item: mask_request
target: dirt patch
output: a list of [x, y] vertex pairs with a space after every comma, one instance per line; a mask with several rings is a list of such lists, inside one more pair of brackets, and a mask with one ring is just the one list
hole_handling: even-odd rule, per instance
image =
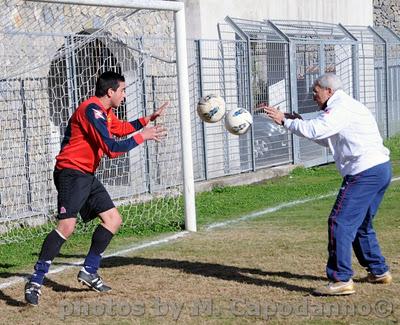
[[[46, 281], [39, 307], [26, 306], [23, 301], [23, 283], [0, 291], [1, 323], [16, 324], [38, 323], [45, 324], [72, 323], [89, 324], [164, 324], [177, 322], [183, 324], [253, 324], [269, 322], [308, 322], [312, 320], [318, 323], [367, 323], [400, 319], [400, 309], [398, 267], [395, 250], [386, 255], [391, 265], [395, 283], [389, 286], [372, 285], [365, 283], [356, 283], [357, 294], [351, 296], [336, 298], [317, 298], [310, 294], [313, 288], [326, 283], [324, 271], [326, 259], [326, 236], [320, 229], [300, 229], [289, 226], [283, 228], [267, 220], [259, 220], [238, 224], [230, 228], [198, 233], [161, 247], [148, 249], [130, 256], [112, 257], [103, 261], [101, 273], [106, 283], [113, 287], [112, 293], [103, 295], [86, 289], [76, 282], [76, 274], [80, 268], [73, 268], [52, 276]], [[356, 266], [356, 279], [365, 275], [365, 271]], [[388, 242], [393, 234], [386, 233], [384, 237]]]

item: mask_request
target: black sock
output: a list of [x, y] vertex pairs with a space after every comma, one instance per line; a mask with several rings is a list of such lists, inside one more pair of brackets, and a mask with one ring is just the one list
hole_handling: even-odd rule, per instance
[[66, 240], [62, 237], [60, 235], [56, 230], [52, 230], [54, 231], [50, 232], [44, 241], [39, 255], [39, 260], [43, 260], [45, 261], [49, 260], [51, 261], [58, 255], [62, 245], [63, 245]]
[[48, 271], [50, 267], [52, 260], [58, 255], [62, 245], [66, 240], [62, 237], [60, 235], [56, 230], [54, 230], [48, 234], [43, 243], [39, 256], [38, 260], [34, 267], [35, 271], [32, 276], [30, 281], [41, 285], [43, 281], [45, 275]]
[[105, 250], [109, 244], [114, 234], [100, 224], [93, 233], [91, 246], [88, 254], [85, 260], [84, 264], [84, 268], [86, 272], [91, 273], [96, 273], [100, 265], [101, 255]]

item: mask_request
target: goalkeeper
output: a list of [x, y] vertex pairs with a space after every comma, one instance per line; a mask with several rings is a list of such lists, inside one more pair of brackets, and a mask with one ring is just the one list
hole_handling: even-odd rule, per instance
[[326, 286], [314, 290], [315, 295], [344, 295], [354, 293], [352, 262], [352, 246], [359, 263], [369, 271], [366, 281], [373, 283], [389, 283], [393, 280], [381, 251], [372, 223], [385, 192], [391, 181], [391, 165], [389, 159], [389, 151], [383, 144], [375, 119], [369, 110], [365, 106], [348, 95], [342, 89], [342, 83], [336, 75], [329, 73], [321, 76], [314, 82], [313, 91], [314, 99], [322, 110], [316, 118], [308, 120], [302, 120], [300, 115], [286, 115], [273, 107], [264, 107], [265, 112], [278, 124], [282, 125], [295, 134], [312, 140], [329, 148], [333, 155], [337, 168], [344, 178], [335, 203], [328, 220], [328, 235], [329, 239], [328, 248], [329, 256], [326, 268], [327, 276], [331, 282]]
[[[106, 292], [112, 289], [105, 284], [97, 273], [102, 255], [122, 223], [122, 220], [107, 191], [94, 174], [103, 155], [113, 158], [125, 153], [148, 140], [160, 141], [165, 134], [165, 129], [160, 126], [146, 126], [149, 122], [153, 121], [163, 113], [168, 104], [164, 104], [150, 116], [146, 116], [130, 122], [120, 121], [112, 110], [117, 108], [125, 98], [125, 80], [123, 76], [111, 70], [100, 75], [96, 84], [95, 95], [81, 103], [70, 119], [62, 142], [60, 152], [56, 158], [56, 163], [54, 173], [54, 182], [58, 192], [57, 204], [58, 208], [58, 226], [48, 234], [43, 243], [38, 260], [34, 267], [34, 272], [25, 287], [25, 300], [32, 305], [37, 305], [41, 294], [41, 286], [53, 260], [59, 253], [61, 247], [73, 232], [75, 228], [78, 211], [85, 223], [100, 216], [101, 222], [94, 231], [90, 248], [83, 265], [77, 276], [78, 281], [98, 292]], [[133, 133], [143, 129], [125, 140], [116, 141], [113, 136], [122, 137]]]

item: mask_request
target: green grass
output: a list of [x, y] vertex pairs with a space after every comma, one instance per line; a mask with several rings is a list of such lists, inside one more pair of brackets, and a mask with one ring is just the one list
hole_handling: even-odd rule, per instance
[[[247, 213], [260, 210], [286, 202], [304, 198], [315, 197], [335, 191], [340, 184], [341, 179], [333, 164], [310, 168], [295, 168], [289, 176], [268, 180], [259, 184], [231, 187], [216, 187], [212, 191], [196, 194], [196, 201], [197, 217], [199, 227], [218, 221], [231, 219]], [[121, 207], [120, 212], [128, 225], [123, 228], [113, 240], [110, 249], [115, 249], [162, 233], [171, 232], [181, 229], [183, 220], [181, 218], [183, 211], [181, 199], [175, 200], [164, 199], [132, 207]], [[51, 227], [47, 225], [36, 230], [26, 229], [19, 230], [12, 234], [23, 239], [18, 243], [0, 245], [0, 277], [8, 277], [32, 266], [36, 259], [42, 243], [44, 235], [27, 240], [22, 240], [33, 232], [46, 234]], [[82, 233], [74, 234], [62, 248], [61, 257], [83, 258], [90, 244], [91, 237], [90, 230]], [[394, 175], [400, 175], [400, 135], [387, 141], [386, 145], [390, 148]], [[148, 222], [135, 220], [135, 215], [140, 216], [145, 209]], [[397, 204], [396, 198], [391, 202], [390, 195], [387, 204]], [[94, 228], [95, 223], [89, 227]], [[166, 216], [167, 210], [170, 216]]]
[[233, 187], [218, 187], [209, 192], [200, 193], [196, 198], [197, 216], [199, 225], [203, 225], [214, 222], [236, 217], [248, 212], [260, 210], [281, 203], [309, 197], [315, 197], [332, 191], [338, 187], [341, 180], [333, 165], [329, 165], [321, 167], [315, 167], [307, 169], [303, 168], [295, 168], [290, 175], [284, 177], [268, 180], [258, 184]]

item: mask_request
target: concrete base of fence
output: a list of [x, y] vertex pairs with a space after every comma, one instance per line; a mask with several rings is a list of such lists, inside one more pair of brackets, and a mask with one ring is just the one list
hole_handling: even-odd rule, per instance
[[245, 185], [257, 183], [276, 177], [284, 176], [289, 174], [294, 168], [298, 167], [298, 165], [289, 164], [291, 165], [285, 165], [257, 170], [256, 172], [251, 171], [246, 173], [244, 173], [207, 180], [195, 183], [195, 188], [196, 192], [200, 192], [209, 191], [216, 187]]

